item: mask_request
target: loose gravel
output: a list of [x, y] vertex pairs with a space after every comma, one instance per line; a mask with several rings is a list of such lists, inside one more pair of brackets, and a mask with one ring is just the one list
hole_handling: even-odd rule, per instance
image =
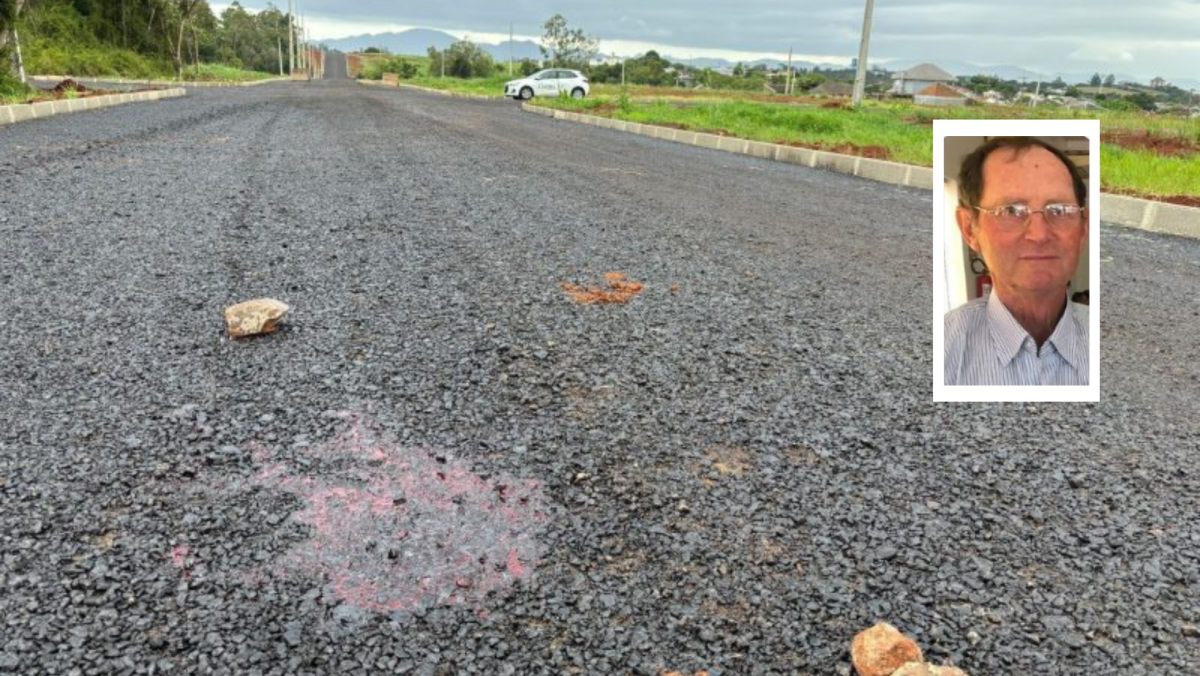
[[[0, 128], [0, 671], [25, 674], [280, 673], [521, 674], [848, 674], [852, 634], [884, 619], [916, 639], [931, 661], [953, 663], [973, 674], [1184, 674], [1200, 672], [1200, 524], [1197, 519], [1198, 243], [1105, 227], [1103, 270], [1101, 404], [931, 404], [929, 193], [547, 120], [504, 102], [465, 101], [335, 82], [191, 92], [188, 97]], [[236, 342], [225, 337], [221, 309], [263, 295], [293, 306], [280, 333]], [[578, 305], [561, 285], [600, 286], [611, 271], [645, 287], [625, 304]]]

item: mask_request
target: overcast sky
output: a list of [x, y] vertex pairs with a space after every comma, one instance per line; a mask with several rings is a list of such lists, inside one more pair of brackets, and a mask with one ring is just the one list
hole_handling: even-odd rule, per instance
[[[843, 63], [857, 54], [865, 0], [610, 0], [603, 2], [545, 2], [538, 0], [466, 0], [407, 2], [392, 0], [301, 0], [296, 12], [304, 14], [314, 40], [425, 27], [440, 29], [481, 42], [497, 42], [507, 39], [510, 23], [518, 39], [538, 40], [545, 20], [556, 13], [601, 42], [601, 52], [630, 55], [654, 48], [681, 59], [708, 56], [745, 60], [763, 57], [785, 57], [791, 47], [799, 58], [823, 63]], [[1094, 72], [1126, 74], [1146, 80], [1152, 77], [1200, 79], [1200, 0], [985, 0], [877, 0], [871, 36], [870, 60], [958, 60], [984, 65], [1013, 65], [1044, 73]], [[242, 5], [251, 10], [267, 7], [266, 0], [245, 0]], [[273, 4], [286, 10], [288, 0], [278, 0]], [[226, 4], [211, 3], [218, 13]]]

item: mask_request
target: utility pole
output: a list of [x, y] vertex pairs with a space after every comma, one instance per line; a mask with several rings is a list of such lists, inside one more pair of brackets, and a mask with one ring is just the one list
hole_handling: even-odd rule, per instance
[[789, 47], [787, 66], [787, 70], [785, 78], [785, 95], [790, 95], [792, 92], [792, 63], [793, 49]]
[[294, 9], [292, 0], [289, 0], [288, 24], [289, 46], [289, 61], [288, 74], [291, 75], [295, 68], [294, 30]]
[[867, 69], [869, 38], [872, 19], [874, 0], [867, 0], [866, 5], [859, 53], [853, 95], [853, 106], [857, 108], [861, 105], [864, 93]]
[[510, 23], [510, 29], [509, 54], [509, 77], [512, 77], [513, 73], [513, 25], [514, 24]]

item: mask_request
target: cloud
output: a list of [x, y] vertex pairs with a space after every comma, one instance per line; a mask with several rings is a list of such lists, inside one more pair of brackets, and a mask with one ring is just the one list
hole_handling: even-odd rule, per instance
[[1135, 60], [1132, 52], [1123, 45], [1113, 44], [1102, 44], [1092, 43], [1083, 46], [1067, 55], [1067, 59], [1080, 62], [1110, 64], [1131, 63]]
[[[1146, 78], [1157, 74], [1194, 77], [1196, 26], [1200, 25], [1200, 2], [1189, 0], [1140, 0], [1133, 6], [1126, 0], [1011, 0], [983, 3], [965, 0], [889, 0], [875, 5], [870, 50], [873, 58], [1006, 64], [1046, 69], [1071, 68], [1089, 69], [1110, 64], [1136, 64]], [[794, 52], [845, 62], [857, 54], [865, 0], [832, 3], [825, 0], [655, 0], [610, 0], [604, 3], [571, 3], [561, 11], [570, 25], [601, 41], [601, 51], [613, 51], [615, 44], [650, 43], [661, 53], [733, 51], [771, 56]], [[332, 38], [394, 30], [396, 26], [418, 26], [475, 34], [507, 34], [511, 24], [518, 35], [537, 39], [547, 18], [556, 11], [551, 5], [531, 0], [459, 0], [453, 3], [387, 3], [376, 0], [299, 0], [315, 37]], [[247, 8], [264, 8], [267, 0], [243, 0]], [[1143, 47], [1150, 40], [1165, 46], [1151, 50]]]

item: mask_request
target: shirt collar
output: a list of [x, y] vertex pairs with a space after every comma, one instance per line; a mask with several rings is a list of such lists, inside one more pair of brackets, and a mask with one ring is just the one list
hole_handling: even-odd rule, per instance
[[[997, 359], [1006, 367], [1019, 353], [1028, 340], [1032, 350], [1035, 344], [1032, 338], [993, 291], [988, 297], [986, 313], [989, 329], [996, 352]], [[1087, 347], [1081, 335], [1082, 331], [1068, 298], [1067, 305], [1055, 329], [1047, 341], [1073, 368], [1078, 369], [1084, 362]]]

